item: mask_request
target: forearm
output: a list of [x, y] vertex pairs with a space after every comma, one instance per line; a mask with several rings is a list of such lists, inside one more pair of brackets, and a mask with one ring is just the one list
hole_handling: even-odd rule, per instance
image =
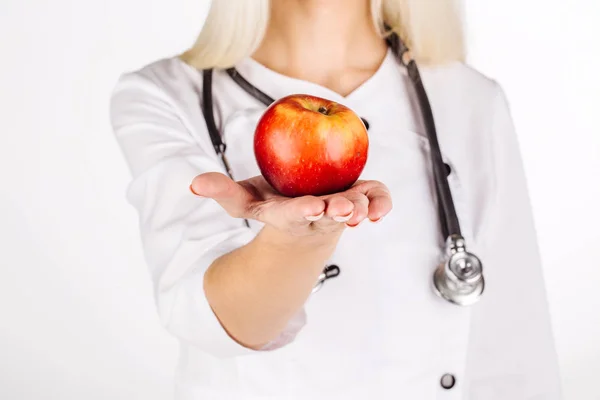
[[206, 272], [204, 282], [204, 290], [211, 306], [224, 327], [232, 337], [244, 345], [253, 348], [258, 348], [276, 337], [284, 328], [293, 315], [299, 311], [312, 291], [318, 277], [334, 249], [341, 232], [323, 237], [292, 237], [267, 226], [247, 245], [217, 259]]

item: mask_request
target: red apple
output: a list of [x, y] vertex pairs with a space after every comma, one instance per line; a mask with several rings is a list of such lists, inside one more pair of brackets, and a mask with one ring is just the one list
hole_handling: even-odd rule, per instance
[[325, 195], [346, 190], [356, 182], [363, 170], [367, 160], [369, 140], [366, 128], [360, 117], [346, 106], [329, 100], [309, 95], [297, 94], [282, 98], [270, 105], [261, 117], [255, 130], [254, 143], [254, 150], [258, 166], [263, 176], [272, 187], [284, 196], [293, 197], [308, 195]]

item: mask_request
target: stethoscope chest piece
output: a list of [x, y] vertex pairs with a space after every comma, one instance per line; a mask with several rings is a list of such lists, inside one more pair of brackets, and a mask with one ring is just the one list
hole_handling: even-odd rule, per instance
[[456, 235], [451, 235], [447, 241], [447, 250], [446, 259], [438, 267], [434, 273], [433, 281], [436, 294], [448, 301], [457, 305], [464, 306], [468, 306], [477, 302], [483, 293], [485, 284], [482, 271], [482, 264], [478, 257], [471, 253], [467, 252], [464, 239], [460, 236]]
[[336, 265], [330, 265], [325, 267], [323, 271], [319, 276], [316, 285], [313, 287], [312, 292], [313, 294], [319, 291], [322, 287], [326, 280], [336, 277], [340, 274], [340, 268]]

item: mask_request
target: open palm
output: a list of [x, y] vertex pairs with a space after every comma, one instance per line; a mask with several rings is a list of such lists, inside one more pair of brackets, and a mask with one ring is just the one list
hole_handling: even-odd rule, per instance
[[211, 172], [199, 175], [192, 181], [191, 190], [197, 195], [214, 199], [233, 217], [257, 220], [296, 235], [306, 235], [332, 232], [346, 226], [355, 226], [365, 219], [377, 222], [391, 210], [392, 202], [389, 191], [385, 185], [377, 181], [358, 181], [349, 189], [343, 192], [322, 196], [305, 196], [290, 198], [278, 194], [261, 175], [237, 183], [222, 173]]

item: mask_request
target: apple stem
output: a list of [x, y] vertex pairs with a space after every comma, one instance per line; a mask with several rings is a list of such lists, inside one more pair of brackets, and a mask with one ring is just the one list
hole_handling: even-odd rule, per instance
[[323, 114], [325, 115], [329, 115], [327, 114], [328, 112], [327, 108], [323, 107], [325, 106], [320, 106], [318, 110], [318, 112]]

